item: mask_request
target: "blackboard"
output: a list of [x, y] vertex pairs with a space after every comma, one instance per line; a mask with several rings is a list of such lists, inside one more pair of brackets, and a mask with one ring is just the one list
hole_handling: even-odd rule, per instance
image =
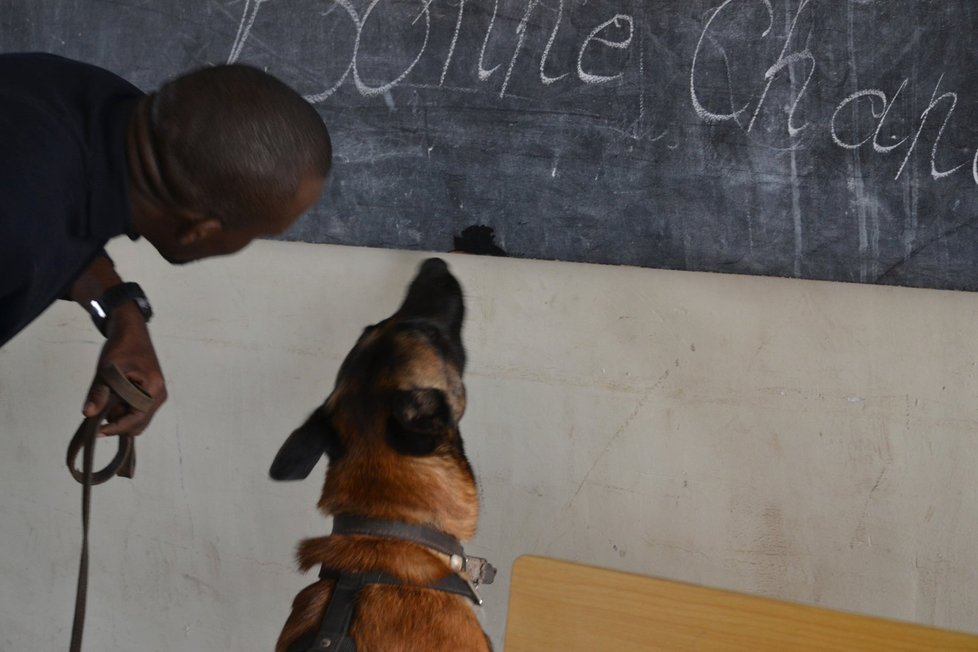
[[978, 4], [972, 0], [358, 0], [4, 0], [0, 14], [0, 49], [46, 50], [101, 64], [147, 89], [188, 68], [227, 61], [251, 62], [285, 79], [316, 103], [334, 138], [336, 170], [323, 201], [284, 235], [289, 240], [446, 251], [460, 231], [476, 223], [494, 228], [497, 243], [512, 256], [966, 290], [978, 290], [978, 47]]

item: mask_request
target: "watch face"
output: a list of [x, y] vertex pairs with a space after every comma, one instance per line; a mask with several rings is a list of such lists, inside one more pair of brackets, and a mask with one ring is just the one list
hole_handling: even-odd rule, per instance
[[107, 316], [106, 312], [98, 300], [91, 300], [88, 307], [89, 311], [93, 318], [104, 320]]

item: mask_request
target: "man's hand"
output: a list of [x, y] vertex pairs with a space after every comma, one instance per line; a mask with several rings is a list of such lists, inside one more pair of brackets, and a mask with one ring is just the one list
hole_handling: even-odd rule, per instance
[[[112, 314], [106, 328], [107, 340], [102, 350], [98, 363], [98, 370], [114, 365], [132, 382], [153, 398], [153, 406], [145, 412], [136, 411], [127, 405], [119, 405], [107, 414], [107, 422], [98, 429], [100, 435], [115, 435], [126, 434], [135, 436], [143, 432], [158, 409], [168, 397], [164, 380], [143, 316], [135, 305], [130, 303], [119, 307]], [[95, 375], [82, 411], [85, 417], [95, 416], [104, 409], [110, 395], [110, 389]]]
[[[112, 311], [105, 328], [107, 340], [102, 349], [98, 363], [98, 370], [114, 365], [132, 382], [142, 388], [153, 400], [153, 406], [144, 413], [123, 405], [114, 408], [106, 417], [107, 423], [98, 428], [101, 435], [138, 435], [147, 427], [154, 414], [167, 398], [165, 384], [144, 318], [134, 302], [126, 302]], [[106, 290], [123, 282], [115, 271], [112, 261], [105, 254], [96, 257], [87, 269], [78, 277], [69, 290], [68, 297], [83, 306], [104, 294]], [[95, 416], [106, 406], [110, 395], [110, 389], [100, 381], [97, 372], [82, 410], [85, 417]]]

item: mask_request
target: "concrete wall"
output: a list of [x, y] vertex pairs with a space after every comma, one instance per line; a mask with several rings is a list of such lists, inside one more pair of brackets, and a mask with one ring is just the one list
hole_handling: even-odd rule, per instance
[[[469, 407], [462, 429], [485, 501], [479, 534], [468, 550], [491, 558], [502, 571], [497, 584], [484, 590], [483, 620], [498, 645], [503, 639], [509, 566], [518, 554], [537, 553], [787, 599], [978, 632], [978, 378], [978, 295], [458, 256], [447, 257], [468, 295]], [[397, 304], [421, 254], [264, 242], [231, 259], [171, 269], [146, 245], [123, 241], [111, 248], [121, 270], [144, 285], [159, 312], [152, 328], [172, 397], [140, 442], [136, 480], [116, 480], [96, 489], [87, 649], [183, 651], [270, 650], [296, 592], [309, 581], [291, 566], [294, 544], [329, 527], [315, 509], [324, 467], [302, 484], [273, 484], [265, 473], [281, 441], [329, 391], [336, 368], [364, 325], [387, 315]], [[64, 445], [75, 427], [101, 339], [76, 307], [59, 304], [0, 352], [0, 650], [65, 649], [68, 640], [79, 544], [79, 489], [63, 466]]]

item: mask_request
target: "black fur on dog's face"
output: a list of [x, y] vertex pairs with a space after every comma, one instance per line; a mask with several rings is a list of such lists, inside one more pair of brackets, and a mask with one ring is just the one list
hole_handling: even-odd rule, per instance
[[461, 287], [443, 260], [432, 258], [423, 262], [399, 310], [387, 319], [366, 328], [340, 367], [334, 389], [324, 404], [282, 444], [269, 473], [274, 480], [304, 479], [324, 453], [330, 458], [330, 467], [349, 456], [377, 455], [377, 446], [383, 446], [402, 456], [419, 457], [441, 455], [452, 457], [472, 476], [459, 436], [458, 423], [465, 409], [465, 390], [462, 381], [466, 355], [461, 340], [464, 306]]

